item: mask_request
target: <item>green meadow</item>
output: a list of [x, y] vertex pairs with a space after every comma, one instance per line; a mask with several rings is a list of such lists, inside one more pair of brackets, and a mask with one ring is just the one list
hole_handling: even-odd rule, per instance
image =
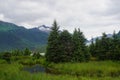
[[120, 76], [120, 62], [106, 61], [92, 61], [90, 62], [76, 63], [65, 63], [53, 64], [53, 66], [52, 66], [54, 70], [53, 69], [53, 73], [55, 69], [58, 73], [62, 74], [66, 74], [79, 76], [83, 76], [87, 77], [85, 76], [90, 77], [116, 77]]
[[[23, 70], [23, 68], [27, 65], [24, 65], [20, 63], [18, 62], [20, 61], [16, 61], [9, 63], [8, 63], [4, 60], [0, 60], [0, 80], [119, 80], [120, 78], [120, 62], [106, 61], [101, 61], [99, 62], [95, 61], [80, 63], [60, 63], [58, 64], [52, 63], [46, 66], [47, 65], [40, 64], [42, 65], [46, 68], [49, 69], [49, 70], [43, 73], [44, 72], [32, 73], [28, 72]], [[45, 63], [43, 59], [38, 61], [42, 62], [40, 63]], [[29, 62], [26, 61], [28, 64], [30, 61]]]

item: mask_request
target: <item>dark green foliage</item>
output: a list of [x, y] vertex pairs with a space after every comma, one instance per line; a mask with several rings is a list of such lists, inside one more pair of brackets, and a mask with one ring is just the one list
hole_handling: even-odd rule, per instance
[[109, 45], [110, 47], [110, 40], [104, 32], [102, 38], [100, 41], [99, 51], [98, 55], [98, 59], [101, 60], [105, 60], [107, 57], [107, 53], [110, 49]]
[[39, 52], [37, 52], [33, 54], [33, 57], [36, 59], [40, 59], [38, 58], [42, 57]]
[[28, 56], [30, 56], [31, 52], [28, 48], [26, 48], [23, 53], [23, 55]]
[[14, 50], [13, 50], [11, 54], [13, 56], [22, 56], [23, 55], [23, 51], [22, 51], [18, 49]]
[[52, 62], [57, 62], [55, 63], [60, 62], [61, 58], [58, 56], [60, 55], [59, 52], [60, 54], [59, 50], [60, 52], [59, 47], [59, 40], [58, 42], [59, 36], [59, 29], [58, 25], [56, 21], [55, 20], [52, 27], [52, 31], [51, 31], [48, 39], [48, 43], [46, 53], [46, 60]]
[[93, 41], [93, 37], [92, 40], [90, 47], [89, 45], [89, 51], [93, 57], [97, 57], [96, 56], [95, 53], [96, 55], [95, 50], [95, 43]]
[[110, 57], [112, 60], [120, 60], [120, 39], [116, 33], [115, 32], [113, 33], [112, 44]]
[[81, 29], [76, 30], [76, 28], [73, 34], [72, 36], [67, 30], [65, 30], [60, 33], [59, 32], [58, 30], [59, 28], [56, 22], [56, 20], [53, 25], [52, 30], [48, 39], [48, 44], [46, 52], [46, 60], [50, 62], [56, 62], [54, 63], [63, 62], [78, 62], [89, 61], [90, 59], [90, 54], [87, 47], [85, 43], [86, 41], [86, 40], [83, 34], [80, 30]]
[[62, 32], [61, 33], [59, 37], [59, 42], [60, 50], [61, 52], [59, 56], [60, 56], [61, 60], [61, 62], [70, 62], [72, 58], [73, 49], [72, 36], [67, 30], [65, 30]]
[[76, 28], [73, 34], [72, 41], [73, 39], [73, 54], [72, 59], [73, 57], [72, 61], [75, 62], [77, 62], [88, 61], [90, 57], [90, 53], [89, 55], [85, 42], [86, 41], [84, 36], [82, 32], [81, 33], [80, 29], [76, 30]]
[[86, 62], [90, 61], [91, 55], [91, 53], [89, 51], [89, 47], [87, 45], [85, 49], [86, 49], [86, 50], [84, 54], [85, 59], [85, 63]]
[[1, 57], [1, 59], [3, 59], [7, 61], [9, 63], [10, 63], [11, 55], [11, 53], [9, 52], [4, 52]]
[[74, 45], [73, 49], [74, 49], [73, 55], [72, 59], [73, 58], [72, 60], [75, 62], [78, 61], [76, 62], [83, 61], [84, 61], [84, 55], [81, 51], [80, 46], [81, 48], [79, 35], [77, 30], [75, 29], [74, 33], [73, 34], [72, 41], [73, 39], [73, 47]]
[[104, 32], [103, 35], [101, 39], [96, 39], [96, 42], [91, 44], [90, 47], [91, 53], [93, 57], [97, 57], [99, 61], [100, 60], [104, 60], [107, 59], [107, 53], [108, 55], [107, 51], [108, 51], [110, 47], [108, 46], [110, 46], [109, 42], [110, 40]]
[[102, 38], [100, 39], [96, 39], [96, 42], [91, 44], [89, 48], [90, 49], [90, 53], [91, 53], [93, 57], [97, 57], [99, 61], [100, 60], [120, 60], [120, 56], [119, 58], [120, 54], [120, 39], [116, 33], [114, 31], [113, 36], [112, 38], [107, 37], [107, 36], [104, 32]]

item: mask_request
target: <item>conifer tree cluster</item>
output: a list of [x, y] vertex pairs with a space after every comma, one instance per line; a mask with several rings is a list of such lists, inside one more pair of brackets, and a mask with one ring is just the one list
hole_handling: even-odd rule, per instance
[[99, 60], [120, 60], [120, 39], [114, 31], [112, 38], [108, 37], [107, 36], [104, 32], [101, 39], [96, 39], [96, 40], [94, 43], [92, 40], [92, 42], [89, 48], [90, 48], [90, 53], [91, 53], [93, 57], [95, 57]]
[[50, 62], [56, 62], [54, 63], [63, 62], [78, 62], [89, 61], [90, 57], [90, 55], [88, 51], [87, 47], [85, 43], [86, 40], [83, 34], [80, 30], [80, 29], [77, 30], [76, 28], [73, 34], [70, 34], [67, 30], [59, 31], [59, 27], [56, 21], [55, 20], [52, 27], [52, 31], [50, 33], [48, 40], [48, 44], [46, 52], [46, 60]]

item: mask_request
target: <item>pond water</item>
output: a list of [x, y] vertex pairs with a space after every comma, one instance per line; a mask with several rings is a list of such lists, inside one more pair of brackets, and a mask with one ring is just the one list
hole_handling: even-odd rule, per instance
[[31, 73], [35, 73], [42, 72], [42, 73], [46, 72], [46, 69], [40, 65], [33, 65], [35, 66], [31, 66], [27, 67], [29, 66], [23, 68], [24, 71], [27, 71]]

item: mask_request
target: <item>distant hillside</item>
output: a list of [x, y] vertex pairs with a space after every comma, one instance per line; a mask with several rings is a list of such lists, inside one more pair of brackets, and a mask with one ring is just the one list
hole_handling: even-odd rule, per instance
[[23, 27], [15, 25], [16, 24], [6, 22], [0, 21], [0, 51], [2, 51], [14, 49], [23, 49], [27, 47], [28, 48], [33, 49], [39, 46], [41, 46], [46, 45], [47, 41], [47, 40], [49, 33], [48, 33], [44, 31], [42, 31], [38, 28], [27, 29]]

